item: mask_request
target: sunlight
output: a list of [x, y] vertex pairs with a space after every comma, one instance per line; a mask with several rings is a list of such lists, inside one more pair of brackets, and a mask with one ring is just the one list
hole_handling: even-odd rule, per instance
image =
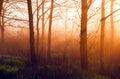
[[[14, 79], [20, 78], [27, 79], [33, 79], [37, 78], [44, 79], [74, 79], [78, 78], [78, 79], [82, 78], [84, 79], [88, 78], [93, 79], [98, 79], [105, 78], [103, 79], [118, 78], [116, 77], [119, 73], [117, 72], [120, 71], [120, 62], [119, 64], [120, 56], [120, 0], [113, 0], [116, 1], [112, 4], [111, 0], [104, 0], [106, 4], [102, 4], [102, 0], [25, 0], [25, 2], [21, 0], [0, 0], [0, 58], [0, 77], [3, 79]], [[15, 58], [7, 57], [1, 57], [2, 54], [8, 55], [15, 56]], [[16, 57], [19, 56], [21, 61], [20, 61]], [[7, 66], [11, 66], [7, 70]], [[4, 5], [7, 4], [7, 6]]]
[[91, 5], [94, 7], [99, 7], [101, 4], [101, 0], [95, 0], [95, 2]]

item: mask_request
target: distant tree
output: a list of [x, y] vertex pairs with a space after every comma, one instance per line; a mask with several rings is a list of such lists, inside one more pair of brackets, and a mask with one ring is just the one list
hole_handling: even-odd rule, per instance
[[51, 0], [51, 5], [50, 10], [49, 21], [48, 34], [48, 56], [47, 54], [48, 58], [48, 63], [52, 62], [51, 61], [51, 36], [52, 24], [52, 20], [53, 10], [53, 6], [54, 0]]
[[31, 57], [30, 55], [31, 60], [31, 64], [33, 68], [36, 67], [37, 62], [35, 53], [34, 40], [34, 34], [33, 21], [32, 9], [32, 5], [31, 0], [27, 0], [28, 9], [29, 21], [29, 27], [30, 33], [29, 31], [30, 37], [30, 53]]
[[80, 36], [80, 52], [81, 58], [80, 56], [81, 60], [80, 58], [81, 64], [81, 68], [85, 70], [88, 70], [88, 58], [87, 54], [88, 56], [87, 45], [87, 26], [88, 16], [87, 16], [89, 8], [93, 1], [94, 0], [81, 0], [81, 7], [82, 5], [81, 12], [81, 23]]
[[36, 9], [37, 15], [36, 16], [37, 20], [37, 24], [36, 25], [37, 29], [37, 33], [36, 46], [36, 52], [38, 55], [39, 51], [39, 10], [38, 6], [39, 8], [39, 3], [38, 2], [40, 1], [36, 0], [36, 5], [37, 11]]
[[[112, 14], [110, 17], [110, 19], [111, 31], [111, 44], [115, 44], [113, 43], [114, 39], [114, 19]], [[111, 12], [110, 13], [114, 12], [113, 11], [114, 4], [114, 0], [111, 0], [111, 5], [110, 10]], [[111, 45], [111, 49], [112, 49], [113, 49], [113, 45]], [[114, 50], [112, 50], [110, 50], [112, 51]]]
[[[104, 45], [105, 31], [105, 20], [102, 20], [101, 23], [101, 30], [100, 43], [100, 66], [101, 64], [100, 69], [100, 73], [103, 74], [104, 72]], [[105, 0], [102, 0], [101, 5], [101, 18], [105, 18]]]
[[45, 51], [44, 50], [44, 30], [45, 26], [44, 21], [44, 8], [45, 0], [42, 0], [42, 44], [41, 42], [42, 47], [41, 52]]

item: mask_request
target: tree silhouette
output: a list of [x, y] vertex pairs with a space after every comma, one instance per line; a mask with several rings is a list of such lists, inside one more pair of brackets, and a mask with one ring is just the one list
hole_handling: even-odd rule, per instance
[[[114, 44], [114, 19], [112, 14], [110, 17], [111, 30], [111, 44]], [[111, 5], [110, 10], [111, 12], [110, 13], [114, 12], [113, 11], [114, 4], [114, 0], [111, 0]], [[113, 45], [111, 45], [111, 49], [112, 49], [113, 49]], [[111, 52], [114, 51], [112, 50], [111, 50]]]
[[3, 4], [3, 0], [0, 0], [0, 22], [1, 34], [1, 42], [5, 41], [2, 39], [4, 38], [2, 33], [4, 33], [2, 31], [4, 30], [2, 26], [2, 22], [1, 24], [2, 20], [2, 10]]
[[27, 0], [28, 9], [29, 21], [29, 27], [30, 33], [29, 31], [30, 37], [30, 52], [31, 64], [34, 69], [36, 66], [37, 61], [36, 58], [35, 52], [34, 41], [34, 34], [33, 21], [32, 9], [32, 5], [31, 0]]
[[38, 0], [36, 0], [36, 6], [37, 10], [36, 11], [37, 15], [36, 16], [37, 20], [36, 24], [37, 32], [36, 45], [36, 52], [38, 55], [39, 51], [39, 11], [38, 4]]
[[45, 0], [42, 0], [42, 41], [41, 46], [42, 44], [41, 52], [44, 52], [44, 27], [45, 29], [44, 20], [44, 6]]
[[[100, 61], [101, 65], [100, 63], [101, 67], [100, 65], [101, 69], [100, 67], [100, 73], [103, 74], [104, 72], [104, 44], [105, 30], [105, 20], [102, 20], [101, 23], [101, 30], [100, 43]], [[101, 18], [104, 18], [105, 16], [105, 0], [102, 0], [101, 5]]]
[[0, 0], [0, 16], [1, 14], [3, 4], [3, 0]]
[[5, 19], [4, 21], [5, 17], [6, 10], [6, 6], [8, 2], [8, 1], [3, 3], [5, 4], [2, 6], [1, 19], [1, 40], [4, 45], [5, 39], [5, 33], [4, 35], [5, 27]]
[[82, 9], [81, 10], [81, 23], [80, 36], [80, 50], [81, 60], [80, 58], [81, 64], [81, 68], [85, 70], [88, 70], [88, 59], [87, 54], [88, 56], [87, 47], [87, 25], [88, 17], [87, 16], [89, 8], [93, 1], [91, 0], [86, 1], [88, 0], [81, 0]]
[[52, 62], [51, 61], [51, 36], [52, 24], [52, 20], [53, 10], [53, 6], [54, 0], [51, 0], [50, 15], [49, 16], [49, 22], [48, 35], [48, 63]]

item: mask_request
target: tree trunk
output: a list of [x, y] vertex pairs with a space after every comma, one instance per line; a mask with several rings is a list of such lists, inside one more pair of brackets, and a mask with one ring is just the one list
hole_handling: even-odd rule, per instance
[[37, 24], [36, 25], [37, 29], [37, 33], [36, 46], [36, 53], [39, 54], [39, 11], [38, 4], [38, 0], [36, 0], [36, 4], [37, 12], [37, 18], [36, 16], [37, 20]]
[[28, 8], [29, 22], [29, 26], [30, 34], [29, 32], [30, 36], [30, 53], [31, 57], [30, 55], [31, 60], [31, 64], [33, 68], [36, 67], [37, 62], [35, 53], [34, 40], [34, 34], [33, 21], [32, 9], [32, 5], [31, 0], [27, 0]]
[[4, 40], [5, 42], [4, 37], [4, 7], [2, 10], [1, 16], [2, 14], [1, 25], [1, 38], [2, 44], [4, 44]]
[[0, 16], [1, 14], [3, 4], [3, 0], [0, 0]]
[[[113, 46], [114, 42], [113, 43], [114, 39], [114, 21], [113, 16], [112, 14], [110, 18], [111, 30], [111, 45], [112, 43], [111, 48], [111, 52], [114, 51], [112, 50], [114, 45]], [[111, 14], [113, 12], [114, 0], [111, 0]]]
[[[100, 43], [100, 63], [101, 67], [100, 65], [101, 69], [100, 67], [100, 73], [103, 74], [104, 72], [104, 45], [105, 31], [105, 20], [102, 20], [101, 23], [101, 30]], [[101, 7], [101, 18], [104, 18], [105, 16], [105, 0], [102, 0]]]
[[44, 0], [42, 0], [42, 46], [41, 51], [43, 54], [44, 48]]
[[[114, 68], [113, 67], [114, 62], [111, 60], [113, 60], [112, 57], [113, 59], [114, 47], [114, 19], [112, 14], [110, 17], [111, 32], [111, 36], [110, 40], [111, 38], [110, 43], [110, 51], [109, 60], [110, 62], [109, 63], [110, 69]], [[114, 12], [113, 11], [114, 4], [114, 0], [111, 0], [111, 2], [110, 13]], [[111, 70], [110, 70], [110, 71], [111, 71]]]
[[50, 11], [49, 22], [48, 35], [48, 63], [51, 63], [51, 34], [52, 22], [52, 18], [53, 10], [53, 6], [54, 0], [51, 0], [51, 6]]
[[4, 30], [2, 25], [3, 23], [2, 22], [3, 18], [2, 20], [3, 17], [1, 17], [2, 15], [2, 10], [3, 4], [3, 0], [0, 0], [0, 22], [1, 34], [1, 43], [5, 42], [4, 41], [3, 38], [4, 40], [4, 34], [3, 36]]
[[80, 58], [81, 64], [81, 68], [85, 70], [88, 70], [88, 63], [87, 50], [87, 13], [88, 11], [87, 0], [81, 0], [82, 2], [81, 1], [82, 9], [81, 13], [82, 11], [81, 16], [81, 24], [80, 37], [81, 41], [80, 39], [80, 50], [81, 60]]

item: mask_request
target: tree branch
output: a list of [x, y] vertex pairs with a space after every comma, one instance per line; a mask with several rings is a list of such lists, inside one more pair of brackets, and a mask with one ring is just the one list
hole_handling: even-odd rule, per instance
[[114, 14], [116, 12], [120, 10], [120, 8], [116, 10], [111, 13], [105, 17], [100, 20], [101, 21], [105, 20], [110, 16]]

